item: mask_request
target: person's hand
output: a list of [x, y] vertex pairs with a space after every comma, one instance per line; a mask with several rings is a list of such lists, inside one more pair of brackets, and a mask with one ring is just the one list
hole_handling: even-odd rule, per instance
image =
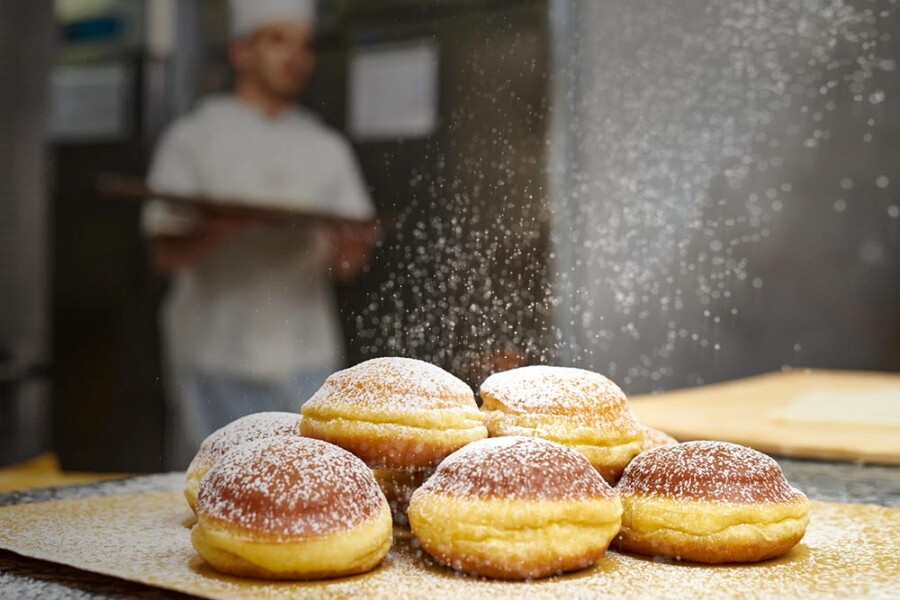
[[356, 277], [367, 264], [370, 258], [371, 250], [380, 235], [380, 228], [374, 224], [341, 223], [333, 226], [329, 232], [333, 251], [331, 265], [331, 270], [335, 279], [342, 282], [348, 281]]
[[218, 241], [229, 239], [245, 231], [261, 226], [265, 220], [250, 213], [214, 210], [201, 212], [198, 217], [198, 231], [212, 239]]

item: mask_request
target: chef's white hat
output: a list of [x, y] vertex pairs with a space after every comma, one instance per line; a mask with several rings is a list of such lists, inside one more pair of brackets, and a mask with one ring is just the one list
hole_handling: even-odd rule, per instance
[[231, 18], [231, 39], [237, 39], [251, 34], [266, 24], [283, 21], [300, 21], [310, 23], [315, 22], [316, 10], [316, 0], [230, 0]]

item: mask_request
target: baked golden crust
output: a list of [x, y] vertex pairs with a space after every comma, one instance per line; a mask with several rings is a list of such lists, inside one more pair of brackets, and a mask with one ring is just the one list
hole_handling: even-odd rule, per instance
[[539, 437], [565, 445], [584, 454], [607, 481], [614, 482], [630, 460], [643, 450], [643, 430], [631, 412], [625, 394], [611, 381], [602, 375], [581, 369], [547, 366], [529, 366], [498, 373], [487, 378], [480, 388], [485, 423], [491, 436], [521, 435]]
[[720, 442], [690, 442], [648, 450], [633, 460], [625, 471], [617, 487], [624, 509], [621, 530], [615, 543], [623, 549], [639, 553], [708, 563], [753, 562], [774, 557], [787, 552], [802, 539], [808, 524], [809, 503], [807, 497], [788, 484], [776, 462], [769, 457], [746, 447]]
[[305, 436], [332, 442], [356, 454], [372, 468], [419, 470], [432, 468], [444, 458], [462, 446], [488, 435], [471, 390], [466, 384], [440, 368], [421, 361], [395, 357], [370, 360], [330, 376], [324, 385], [302, 408], [301, 433]]
[[454, 569], [490, 577], [520, 579], [543, 577], [588, 566], [599, 560], [618, 530], [622, 511], [620, 502], [608, 485], [584, 457], [572, 450], [545, 440], [523, 437], [503, 437], [476, 442], [449, 456], [413, 495], [408, 513], [411, 528], [425, 551], [438, 561]]
[[385, 506], [376, 517], [358, 526], [354, 530], [286, 542], [269, 542], [247, 539], [242, 532], [217, 523], [198, 524], [192, 529], [191, 540], [194, 547], [203, 559], [218, 571], [226, 574], [263, 579], [297, 580], [329, 578], [365, 573], [377, 566], [388, 553], [392, 544], [392, 524], [389, 510]]
[[280, 435], [299, 435], [299, 422], [301, 417], [298, 413], [278, 412], [260, 412], [242, 417], [215, 431], [204, 440], [186, 472], [185, 497], [192, 510], [195, 510], [197, 496], [200, 480], [219, 459], [242, 444]]
[[389, 507], [371, 472], [362, 461], [346, 451], [322, 441], [290, 436], [280, 436], [242, 445], [219, 460], [200, 482], [196, 511], [198, 520], [192, 532], [192, 541], [199, 554], [216, 569], [229, 574], [277, 579], [304, 579], [359, 573], [372, 568], [388, 553], [392, 538], [392, 526]]
[[644, 451], [659, 447], [677, 444], [678, 440], [663, 431], [643, 425], [641, 425], [644, 435], [644, 440], [643, 449]]

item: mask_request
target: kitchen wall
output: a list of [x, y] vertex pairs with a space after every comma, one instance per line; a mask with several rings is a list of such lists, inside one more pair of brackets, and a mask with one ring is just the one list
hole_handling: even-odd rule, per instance
[[558, 0], [551, 4], [556, 43], [552, 179], [554, 188], [557, 288], [561, 303], [555, 319], [563, 334], [560, 350], [565, 361], [589, 366], [609, 374], [633, 393], [680, 387], [791, 367], [900, 370], [900, 169], [900, 7], [892, 1], [777, 0], [763, 3], [737, 0], [617, 1]]

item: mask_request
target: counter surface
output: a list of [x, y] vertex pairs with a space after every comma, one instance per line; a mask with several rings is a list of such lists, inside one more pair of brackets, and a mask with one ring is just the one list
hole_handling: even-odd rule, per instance
[[[124, 597], [155, 598], [188, 597], [109, 577], [93, 574], [47, 562], [20, 557], [13, 553], [0, 551], [0, 596], [22, 598], [120, 598]], [[806, 492], [811, 499], [836, 502], [864, 503], [900, 507], [900, 468], [867, 466], [851, 464], [778, 459], [792, 484]], [[183, 473], [170, 473], [138, 477], [83, 486], [24, 491], [0, 495], [0, 506], [58, 499], [90, 496], [179, 490], [183, 487]]]

